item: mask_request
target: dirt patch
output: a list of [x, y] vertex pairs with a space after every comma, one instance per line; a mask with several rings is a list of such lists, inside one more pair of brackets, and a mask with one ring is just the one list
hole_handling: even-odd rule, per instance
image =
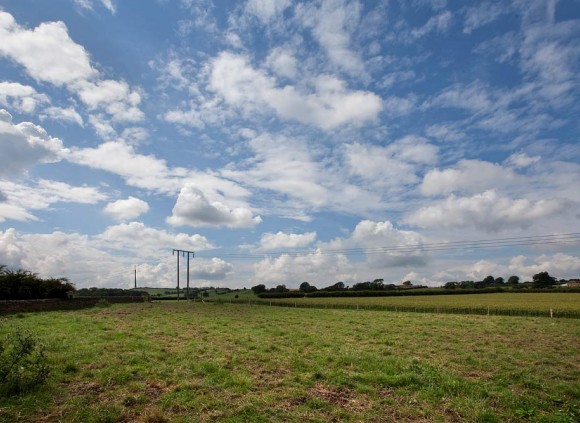
[[168, 390], [168, 387], [162, 385], [156, 382], [152, 381], [148, 381], [146, 382], [145, 383], [145, 392], [148, 397], [152, 399], [156, 399], [160, 397], [162, 394]]
[[70, 385], [69, 391], [72, 396], [93, 395], [97, 395], [101, 394], [104, 390], [97, 382], [89, 382], [81, 381]]
[[308, 396], [320, 399], [324, 401], [349, 411], [359, 412], [372, 408], [372, 404], [366, 397], [356, 393], [350, 389], [344, 388], [338, 388], [325, 385], [321, 383], [317, 383], [309, 391]]

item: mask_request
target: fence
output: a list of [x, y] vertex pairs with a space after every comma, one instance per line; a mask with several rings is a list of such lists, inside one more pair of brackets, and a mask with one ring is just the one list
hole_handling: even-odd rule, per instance
[[[580, 318], [580, 311], [572, 310], [542, 309], [522, 309], [516, 308], [512, 309], [504, 308], [482, 307], [460, 307], [438, 306], [418, 306], [396, 305], [356, 304], [321, 303], [311, 304], [291, 300], [287, 301], [282, 301], [278, 300], [274, 301], [262, 300], [253, 301], [249, 300], [230, 300], [229, 303], [299, 308], [334, 309], [368, 310], [381, 311], [407, 312], [428, 313], [454, 314], [473, 315], [523, 316], [530, 317]], [[224, 303], [225, 301], [216, 300], [215, 303]]]

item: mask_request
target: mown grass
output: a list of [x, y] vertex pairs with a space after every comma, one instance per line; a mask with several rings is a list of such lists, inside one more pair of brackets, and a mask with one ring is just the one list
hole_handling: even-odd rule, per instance
[[21, 397], [0, 399], [0, 421], [13, 422], [61, 421], [66, 422], [173, 421], [177, 422], [208, 421], [242, 422], [299, 421], [317, 422], [338, 421], [354, 422], [423, 421], [523, 421], [576, 422], [580, 405], [580, 329], [576, 320], [490, 316], [470, 316], [268, 307], [231, 304], [181, 302], [120, 305], [70, 312], [41, 313], [7, 317], [7, 323], [33, 329], [46, 344], [53, 371], [49, 384]]

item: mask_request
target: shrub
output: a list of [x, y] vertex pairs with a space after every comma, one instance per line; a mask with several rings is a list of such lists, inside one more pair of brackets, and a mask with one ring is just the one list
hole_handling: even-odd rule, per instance
[[102, 308], [106, 308], [111, 306], [111, 303], [107, 300], [103, 298], [101, 298], [95, 305], [95, 307]]
[[43, 344], [39, 342], [34, 334], [19, 327], [16, 327], [10, 330], [5, 337], [0, 339], [0, 397], [16, 395], [32, 390], [45, 382], [49, 375], [50, 370], [45, 353], [45, 348]]
[[285, 292], [270, 292], [258, 294], [258, 297], [264, 299], [288, 298], [301, 298], [305, 296], [306, 295], [302, 292], [298, 291], [289, 291]]
[[23, 300], [53, 298], [66, 299], [75, 289], [74, 285], [66, 278], [54, 279], [56, 278], [44, 279], [40, 278], [37, 274], [27, 271], [21, 269], [16, 271], [8, 270], [5, 265], [0, 265], [0, 300]]

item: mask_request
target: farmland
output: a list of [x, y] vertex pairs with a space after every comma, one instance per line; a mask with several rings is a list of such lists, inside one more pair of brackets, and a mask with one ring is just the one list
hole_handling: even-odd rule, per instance
[[0, 422], [62, 421], [77, 422], [300, 421], [521, 421], [576, 422], [580, 405], [580, 328], [574, 319], [524, 318], [520, 317], [403, 313], [361, 310], [281, 308], [240, 304], [194, 303], [185, 301], [119, 305], [71, 312], [56, 312], [8, 316], [0, 331], [16, 326], [32, 329], [46, 345], [53, 372], [46, 386], [23, 396], [0, 399]]
[[[500, 293], [456, 295], [434, 295], [383, 297], [300, 298], [282, 299], [260, 299], [247, 293], [239, 296], [238, 302], [255, 301], [262, 304], [283, 305], [302, 307], [325, 308], [350, 308], [405, 311], [450, 312], [455, 312], [459, 314], [495, 314], [534, 315], [549, 316], [551, 309], [555, 316], [566, 317], [580, 317], [580, 293]], [[235, 294], [231, 293], [218, 297], [209, 297], [215, 300], [232, 301]]]

